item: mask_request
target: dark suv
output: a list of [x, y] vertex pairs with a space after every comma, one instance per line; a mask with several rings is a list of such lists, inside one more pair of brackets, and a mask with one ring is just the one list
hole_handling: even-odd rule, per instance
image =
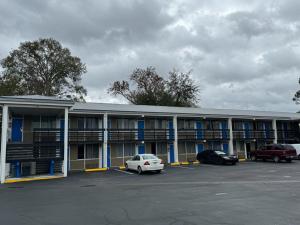
[[297, 156], [296, 151], [294, 147], [290, 145], [272, 144], [269, 145], [261, 146], [256, 150], [251, 152], [250, 154], [251, 160], [256, 161], [257, 159], [261, 159], [265, 161], [265, 160], [270, 159], [274, 161], [275, 162], [279, 162], [280, 160], [284, 160], [288, 162], [290, 162]]

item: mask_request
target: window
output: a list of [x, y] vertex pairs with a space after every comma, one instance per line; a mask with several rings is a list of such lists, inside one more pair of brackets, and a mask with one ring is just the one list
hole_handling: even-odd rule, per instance
[[98, 119], [96, 118], [86, 118], [86, 124], [85, 128], [91, 129], [95, 129], [98, 128]]
[[42, 116], [41, 121], [41, 127], [44, 128], [55, 128], [56, 126], [56, 118], [54, 117], [48, 117]]
[[116, 150], [116, 157], [123, 157], [123, 144], [115, 144], [114, 146]]
[[92, 159], [99, 158], [99, 151], [98, 144], [87, 144], [86, 147], [86, 159]]
[[80, 145], [78, 145], [77, 159], [84, 159], [84, 145], [82, 144]]
[[195, 122], [192, 120], [186, 120], [185, 123], [185, 129], [194, 129], [195, 127]]
[[40, 128], [40, 116], [34, 116], [32, 119], [32, 129]]
[[179, 120], [178, 123], [178, 129], [184, 129], [184, 120]]
[[130, 144], [130, 143], [128, 144], [124, 144], [124, 156], [131, 156], [135, 155], [135, 144]]
[[195, 145], [192, 143], [186, 143], [186, 153], [190, 154], [195, 153], [196, 153], [195, 149]]
[[151, 129], [155, 129], [155, 120], [154, 119], [150, 119], [149, 121], [148, 119], [148, 127], [146, 128]]
[[123, 123], [123, 119], [118, 119], [116, 120], [117, 124], [117, 128], [119, 129], [123, 129], [124, 128]]
[[162, 155], [167, 154], [167, 143], [157, 143], [156, 151], [157, 155]]
[[84, 129], [84, 118], [78, 118], [77, 122], [78, 128], [79, 129]]

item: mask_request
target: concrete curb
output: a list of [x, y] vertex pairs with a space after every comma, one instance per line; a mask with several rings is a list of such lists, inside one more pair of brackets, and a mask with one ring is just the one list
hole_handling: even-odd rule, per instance
[[64, 176], [50, 176], [48, 177], [39, 177], [25, 178], [21, 178], [9, 179], [4, 182], [6, 184], [12, 183], [25, 182], [33, 181], [44, 180], [48, 180], [55, 179], [64, 178]]
[[93, 169], [86, 169], [85, 172], [101, 172], [106, 171], [109, 169], [107, 168], [95, 168]]

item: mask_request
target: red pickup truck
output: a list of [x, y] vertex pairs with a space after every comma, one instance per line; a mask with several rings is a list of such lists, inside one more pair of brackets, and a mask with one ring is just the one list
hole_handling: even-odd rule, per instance
[[298, 156], [294, 147], [290, 145], [272, 144], [269, 145], [261, 146], [256, 150], [251, 152], [250, 154], [251, 160], [256, 161], [257, 159], [261, 159], [265, 161], [265, 160], [270, 159], [274, 161], [275, 162], [279, 162], [280, 160], [284, 160], [288, 162], [290, 162]]

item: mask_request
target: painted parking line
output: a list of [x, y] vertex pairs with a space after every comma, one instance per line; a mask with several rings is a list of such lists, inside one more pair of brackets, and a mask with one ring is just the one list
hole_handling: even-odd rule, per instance
[[229, 193], [216, 193], [215, 195], [217, 196], [222, 195], [227, 195]]
[[113, 169], [116, 171], [128, 174], [133, 175], [134, 173], [122, 170], [117, 169]]

